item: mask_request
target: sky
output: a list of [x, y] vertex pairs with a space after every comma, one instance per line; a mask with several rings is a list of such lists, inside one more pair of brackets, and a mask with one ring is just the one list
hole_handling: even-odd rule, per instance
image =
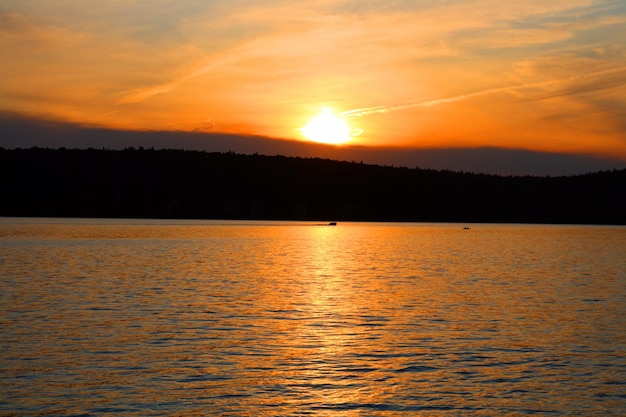
[[331, 112], [350, 127], [350, 141], [340, 147], [413, 153], [422, 150], [490, 148], [603, 158], [626, 167], [626, 3], [622, 0], [455, 0], [357, 0], [27, 0], [0, 0], [0, 110], [5, 116], [73, 124], [86, 128], [120, 131], [201, 133], [277, 139], [308, 143], [304, 127], [323, 111]]

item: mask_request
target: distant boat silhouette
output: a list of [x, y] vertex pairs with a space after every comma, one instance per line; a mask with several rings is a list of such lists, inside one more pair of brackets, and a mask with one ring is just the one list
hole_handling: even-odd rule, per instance
[[464, 227], [464, 230], [470, 230], [470, 227], [466, 227], [468, 226]]
[[330, 226], [335, 226], [338, 224], [335, 222], [331, 222], [327, 224]]

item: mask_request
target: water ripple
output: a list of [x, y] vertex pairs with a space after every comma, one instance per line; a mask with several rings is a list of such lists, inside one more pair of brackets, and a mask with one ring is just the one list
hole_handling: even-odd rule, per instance
[[549, 415], [626, 416], [625, 308], [626, 304], [626, 229], [606, 227], [475, 225], [469, 235], [456, 225], [345, 224], [334, 228], [312, 228], [297, 224], [211, 223], [186, 224], [114, 223], [74, 224], [69, 219], [60, 224], [0, 224], [0, 359], [0, 415], [119, 416], [219, 415], [224, 416], [362, 416], [523, 416]]

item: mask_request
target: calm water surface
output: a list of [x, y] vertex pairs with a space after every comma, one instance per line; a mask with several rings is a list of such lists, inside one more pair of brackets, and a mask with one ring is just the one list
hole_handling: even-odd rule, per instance
[[412, 416], [626, 416], [626, 227], [603, 226], [475, 225], [423, 224], [341, 223], [335, 228], [308, 223], [123, 220], [4, 219], [0, 219], [0, 415], [114, 416]]

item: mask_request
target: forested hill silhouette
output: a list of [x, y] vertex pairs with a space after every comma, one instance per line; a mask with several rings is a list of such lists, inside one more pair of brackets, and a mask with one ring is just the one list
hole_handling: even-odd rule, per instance
[[0, 173], [3, 179], [0, 191], [0, 216], [111, 217], [225, 219], [341, 220], [551, 223], [626, 224], [626, 170], [600, 172], [568, 177], [509, 177], [481, 174], [381, 166], [321, 159], [173, 150], [79, 150], [34, 148], [9, 150], [0, 148]]

